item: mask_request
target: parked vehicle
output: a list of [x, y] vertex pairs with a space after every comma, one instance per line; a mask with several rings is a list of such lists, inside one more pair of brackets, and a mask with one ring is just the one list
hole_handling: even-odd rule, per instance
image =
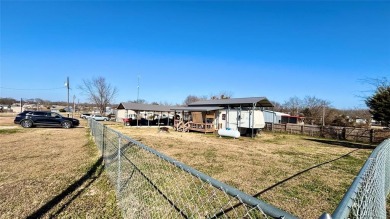
[[91, 114], [87, 113], [82, 113], [80, 116], [80, 118], [87, 119], [87, 117], [91, 116]]
[[75, 127], [79, 125], [79, 120], [77, 119], [70, 118], [61, 116], [60, 114], [54, 112], [44, 111], [24, 111], [16, 116], [14, 120], [15, 125], [16, 124], [20, 124], [22, 127], [26, 128], [30, 128], [34, 126], [52, 126], [57, 127], [70, 128]]
[[108, 121], [109, 119], [109, 118], [104, 116], [98, 115], [93, 115], [89, 117], [87, 117], [93, 119], [97, 121]]

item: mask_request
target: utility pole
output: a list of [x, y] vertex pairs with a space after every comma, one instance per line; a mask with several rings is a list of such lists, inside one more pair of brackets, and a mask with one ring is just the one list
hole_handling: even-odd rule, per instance
[[139, 76], [137, 77], [138, 81], [137, 92], [137, 104], [139, 101], [139, 87], [140, 89], [139, 81]]
[[66, 88], [67, 86], [67, 112], [69, 118], [69, 91], [70, 87], [69, 82], [69, 77], [67, 77]]
[[325, 126], [325, 105], [323, 105], [323, 109], [322, 122], [322, 126]]
[[75, 107], [75, 100], [76, 96], [74, 94], [73, 97], [73, 105], [72, 114], [72, 118], [74, 118], [74, 113], [76, 108]]

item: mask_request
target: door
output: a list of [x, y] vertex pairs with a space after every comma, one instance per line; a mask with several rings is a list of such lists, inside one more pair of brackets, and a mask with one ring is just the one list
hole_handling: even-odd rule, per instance
[[58, 114], [53, 112], [49, 112], [48, 114], [47, 112], [47, 123], [54, 126], [55, 125], [56, 125], [60, 126], [62, 121], [62, 116]]
[[46, 113], [44, 112], [33, 112], [31, 119], [32, 119], [35, 124], [46, 124], [47, 120], [46, 122], [47, 117], [46, 119]]

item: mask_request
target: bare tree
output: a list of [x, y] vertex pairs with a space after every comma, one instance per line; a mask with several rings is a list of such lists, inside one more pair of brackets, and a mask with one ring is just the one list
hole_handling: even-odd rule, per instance
[[270, 107], [266, 109], [271, 110], [278, 112], [283, 112], [285, 111], [283, 107], [283, 105], [276, 101], [270, 101], [274, 107]]
[[175, 105], [166, 101], [160, 101], [159, 100], [158, 105], [167, 106], [172, 106]]
[[328, 125], [345, 126], [346, 126], [347, 122], [346, 117], [343, 115], [342, 115], [340, 110], [332, 107], [328, 107], [327, 109], [326, 107], [325, 120], [325, 124]]
[[330, 112], [330, 102], [326, 100], [321, 99], [314, 96], [307, 96], [303, 99], [297, 98], [299, 97], [294, 96], [284, 103], [281, 107], [284, 111], [289, 113], [294, 116], [302, 116], [306, 117], [305, 121], [311, 124], [323, 124], [326, 119], [330, 120], [325, 113]]
[[0, 98], [0, 104], [11, 105], [16, 102], [17, 102], [19, 101], [13, 98]]
[[314, 96], [307, 96], [303, 99], [302, 104], [304, 108], [304, 113], [306, 117], [306, 121], [307, 121], [312, 124], [314, 123], [321, 124], [326, 119], [326, 115], [329, 111], [330, 106], [330, 102], [326, 100], [321, 99]]
[[129, 100], [126, 102], [133, 103], [148, 104], [148, 102], [144, 99], [139, 99], [137, 100]]
[[233, 95], [233, 93], [229, 91], [221, 91], [217, 94], [211, 94], [209, 95], [209, 99], [230, 99]]
[[103, 77], [97, 77], [99, 78], [94, 78], [91, 80], [83, 80], [83, 84], [79, 87], [88, 98], [90, 101], [94, 103], [99, 110], [100, 114], [102, 114], [103, 115], [106, 110], [106, 108], [114, 99], [117, 94], [118, 91], [116, 87], [112, 87], [109, 83], [107, 83], [105, 78]]
[[187, 105], [194, 102], [202, 100], [206, 100], [208, 98], [204, 96], [188, 95], [185, 100], [184, 99], [183, 105]]
[[289, 100], [284, 103], [283, 106], [292, 116], [298, 116], [300, 111], [303, 109], [302, 104], [302, 100], [295, 96], [290, 98], [289, 99]]

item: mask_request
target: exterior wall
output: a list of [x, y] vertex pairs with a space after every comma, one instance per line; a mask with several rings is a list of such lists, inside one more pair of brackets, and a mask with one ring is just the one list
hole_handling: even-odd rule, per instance
[[127, 118], [127, 110], [123, 109], [118, 109], [116, 112], [116, 121], [118, 122], [122, 122], [124, 118]]
[[233, 109], [229, 110], [229, 114], [227, 109], [224, 109], [219, 111], [219, 115], [217, 120], [215, 120], [219, 122], [216, 126], [217, 128], [219, 123], [221, 129], [224, 129], [229, 128], [234, 130], [238, 130], [238, 128], [252, 128], [259, 129], [264, 128], [265, 124], [263, 112], [260, 110], [255, 110], [254, 113], [254, 119], [252, 119], [252, 115], [251, 114], [252, 110], [241, 110], [241, 114], [238, 109]]
[[[11, 108], [12, 112], [17, 113], [21, 113], [22, 111], [21, 111], [21, 107], [19, 106], [12, 106]], [[7, 109], [9, 108], [5, 108], [3, 109]], [[24, 110], [24, 108], [22, 109], [23, 110]]]
[[265, 110], [262, 112], [264, 113], [264, 117], [265, 123], [269, 123], [280, 124], [282, 123], [282, 116], [289, 116], [289, 114], [278, 112], [273, 111]]

